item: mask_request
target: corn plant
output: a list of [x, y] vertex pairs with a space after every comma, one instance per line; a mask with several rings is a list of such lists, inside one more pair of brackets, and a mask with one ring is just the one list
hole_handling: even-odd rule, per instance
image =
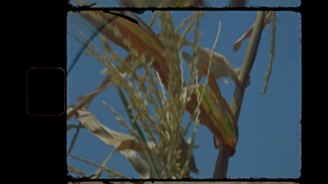
[[[102, 44], [103, 52], [87, 37], [88, 42], [83, 42], [75, 35], [69, 32], [67, 33], [86, 47], [85, 54], [93, 56], [105, 66], [101, 73], [107, 76], [99, 87], [93, 92], [77, 98], [81, 102], [67, 107], [67, 121], [74, 116], [79, 119], [79, 124], [67, 126], [67, 130], [76, 127], [78, 135], [80, 128], [85, 128], [105, 143], [116, 148], [101, 164], [96, 164], [71, 154], [75, 139], [71, 144], [67, 154], [72, 157], [94, 165], [99, 168], [91, 179], [99, 178], [103, 171], [109, 172], [110, 177], [128, 178], [124, 175], [104, 166], [115, 152], [121, 152], [130, 162], [141, 178], [145, 179], [149, 178], [162, 179], [172, 178], [177, 179], [190, 177], [190, 172], [199, 173], [192, 150], [198, 147], [195, 143], [196, 132], [199, 125], [205, 125], [213, 135], [215, 148], [220, 149], [213, 176], [213, 178], [226, 178], [229, 157], [233, 156], [238, 139], [238, 119], [244, 91], [249, 83], [249, 76], [256, 54], [262, 31], [272, 22], [273, 26], [272, 53], [270, 64], [274, 55], [274, 25], [275, 15], [273, 11], [259, 12], [254, 25], [232, 46], [236, 51], [247, 37], [251, 36], [244, 62], [242, 68], [233, 68], [226, 57], [214, 51], [222, 25], [218, 23], [218, 32], [211, 49], [202, 47], [198, 42], [203, 33], [199, 26], [202, 16], [207, 13], [203, 11], [194, 11], [175, 28], [173, 25], [170, 11], [155, 11], [148, 24], [147, 24], [132, 12], [128, 14], [120, 11], [113, 11], [109, 13], [98, 11], [83, 11], [78, 14], [101, 32], [98, 37]], [[97, 119], [88, 108], [93, 98], [105, 89], [111, 86], [115, 87], [130, 122], [126, 122], [119, 113], [103, 99], [103, 104], [111, 110], [120, 124], [128, 129], [129, 135], [114, 131], [101, 123]], [[229, 83], [223, 77], [230, 77], [236, 86], [234, 95], [230, 107], [222, 95], [216, 79]], [[116, 44], [128, 52], [128, 57], [122, 58], [110, 45]], [[155, 17], [159, 18], [159, 25], [161, 32], [157, 34], [153, 32], [152, 27]], [[190, 74], [188, 80], [183, 77], [183, 62], [188, 63]], [[182, 126], [182, 116], [186, 111], [191, 115], [187, 126]], [[69, 171], [84, 176], [82, 172], [71, 166], [67, 166]], [[187, 132], [194, 121], [193, 134], [186, 140]], [[192, 53], [182, 52], [181, 47], [192, 46]], [[185, 38], [188, 32], [193, 32], [194, 40], [190, 41]], [[123, 17], [132, 17], [140, 23], [138, 24]], [[151, 114], [149, 108], [150, 103], [154, 108], [155, 114]], [[265, 78], [269, 81], [270, 68]], [[205, 83], [200, 83], [201, 77], [205, 77]], [[137, 73], [143, 68], [144, 74]], [[80, 0], [74, 2], [84, 4]], [[177, 33], [184, 27], [181, 34]], [[267, 85], [266, 81], [264, 93]]]

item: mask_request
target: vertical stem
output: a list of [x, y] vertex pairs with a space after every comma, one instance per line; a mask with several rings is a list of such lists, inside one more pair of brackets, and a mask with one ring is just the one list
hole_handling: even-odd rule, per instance
[[221, 179], [225, 178], [227, 173], [228, 167], [228, 163], [230, 155], [231, 155], [230, 148], [229, 148], [226, 146], [221, 144], [215, 166], [215, 171], [213, 175], [213, 179]]
[[[238, 123], [239, 116], [244, 95], [244, 91], [246, 84], [248, 78], [254, 62], [256, 56], [259, 43], [261, 36], [264, 19], [265, 16], [264, 11], [259, 11], [257, 16], [252, 34], [250, 40], [246, 53], [242, 67], [238, 79], [241, 84], [240, 86], [236, 85], [232, 101], [230, 106], [231, 110], [235, 117]], [[222, 144], [221, 144], [214, 171], [213, 176], [214, 179], [221, 179], [226, 177], [228, 166], [229, 157], [232, 156], [228, 147]], [[238, 130], [236, 130], [237, 134], [237, 141], [238, 139]]]
[[69, 154], [71, 152], [77, 137], [78, 136], [81, 125], [82, 125], [80, 121], [77, 128], [76, 127], [76, 132], [74, 136], [69, 149], [68, 152]]
[[[264, 11], [259, 11], [256, 19], [254, 27], [246, 53], [244, 60], [238, 79], [243, 87], [247, 86], [246, 85], [247, 79], [249, 78], [252, 67], [255, 60], [262, 31], [263, 23], [265, 16]], [[238, 122], [241, 107], [244, 94], [244, 89], [246, 88], [241, 89], [240, 87], [236, 86], [230, 108], [231, 108], [231, 110], [234, 114], [237, 121]]]

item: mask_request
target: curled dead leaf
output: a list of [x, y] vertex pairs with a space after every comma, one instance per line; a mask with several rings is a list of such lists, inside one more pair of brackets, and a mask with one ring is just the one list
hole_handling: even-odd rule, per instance
[[[126, 145], [128, 145], [126, 141], [131, 141], [135, 140], [131, 136], [118, 132], [114, 131], [103, 125], [96, 119], [92, 113], [92, 112], [85, 110], [77, 110], [77, 117], [86, 128], [93, 134], [105, 143], [113, 146], [116, 148], [112, 154], [116, 152], [117, 151], [119, 151], [127, 158], [138, 173], [143, 179], [149, 178], [150, 174], [148, 165], [141, 160], [133, 149], [127, 149]], [[121, 150], [118, 149], [123, 149]]]
[[[238, 68], [234, 69], [228, 60], [222, 55], [214, 51], [213, 56], [212, 65], [211, 63], [210, 71], [215, 78], [215, 79], [219, 79], [224, 81], [226, 83], [230, 83], [226, 80], [220, 78], [224, 77], [229, 77], [235, 80], [237, 76], [238, 76], [240, 72], [240, 68]], [[198, 62], [196, 66], [199, 70], [202, 66], [204, 66], [209, 63], [211, 50], [207, 48], [200, 50], [200, 53]], [[192, 61], [192, 56], [185, 52], [182, 52], [182, 55], [186, 62], [190, 65]], [[207, 67], [206, 65], [206, 69], [207, 71]]]
[[[114, 131], [103, 125], [97, 120], [91, 112], [84, 109], [85, 110], [77, 110], [77, 117], [81, 122], [90, 132], [96, 136], [106, 144], [115, 146], [115, 150], [111, 154], [116, 153], [114, 152], [120, 151], [130, 162], [134, 168], [143, 179], [146, 179], [150, 177], [150, 173], [149, 166], [136, 155], [137, 151], [144, 158], [145, 158], [142, 151], [141, 146], [136, 142], [134, 138], [128, 135], [118, 132]], [[182, 138], [181, 148], [182, 152], [181, 157], [186, 162], [188, 147], [190, 146]], [[198, 169], [196, 167], [195, 160], [193, 156], [192, 156], [190, 164], [190, 171], [198, 173]], [[149, 148], [152, 149], [156, 145], [152, 142], [147, 141]]]

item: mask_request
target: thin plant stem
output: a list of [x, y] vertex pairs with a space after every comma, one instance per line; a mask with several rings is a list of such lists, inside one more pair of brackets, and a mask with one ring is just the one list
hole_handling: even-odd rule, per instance
[[69, 149], [68, 152], [69, 154], [71, 152], [77, 137], [78, 136], [81, 125], [81, 122], [79, 122], [77, 129], [76, 127], [77, 130], [74, 136]]
[[[249, 76], [251, 70], [256, 56], [259, 43], [261, 36], [264, 19], [265, 16], [264, 11], [259, 11], [256, 19], [254, 27], [246, 53], [242, 67], [238, 79], [241, 84], [240, 86], [236, 85], [230, 108], [235, 117], [237, 122], [239, 117], [241, 107], [247, 80], [248, 80]], [[226, 177], [228, 166], [229, 157], [232, 156], [231, 152], [227, 146], [221, 144], [216, 163], [215, 168], [213, 175], [213, 179], [222, 179]], [[237, 142], [238, 140], [238, 130], [237, 133]]]
[[[132, 114], [133, 114], [132, 110], [128, 108], [129, 105], [127, 99], [124, 94], [120, 86], [121, 85], [115, 84], [116, 89], [119, 95], [128, 116], [134, 129], [135, 130], [136, 130], [142, 141], [147, 145], [147, 142], [141, 129], [136, 121], [137, 120], [133, 121], [133, 117]], [[154, 174], [156, 179], [160, 179], [160, 175], [156, 166], [153, 158], [149, 151], [147, 149], [147, 152], [143, 154], [145, 154], [149, 162], [150, 166], [151, 169]]]
[[81, 160], [89, 164], [96, 166], [109, 173], [111, 173], [115, 175], [116, 176], [117, 176], [122, 179], [128, 179], [128, 178], [121, 174], [117, 172], [107, 168], [101, 165], [97, 164], [94, 163], [79, 157], [73, 155], [69, 153], [66, 154], [68, 155], [75, 159]]

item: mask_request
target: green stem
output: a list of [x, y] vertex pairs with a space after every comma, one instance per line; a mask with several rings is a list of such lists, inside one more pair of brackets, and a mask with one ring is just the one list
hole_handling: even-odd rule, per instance
[[[133, 121], [133, 117], [132, 114], [133, 114], [132, 110], [128, 108], [129, 105], [127, 99], [124, 94], [120, 86], [121, 85], [115, 84], [116, 89], [119, 95], [125, 109], [127, 113], [132, 125], [135, 131], [136, 129], [138, 133], [138, 134], [144, 143], [147, 145], [147, 142], [143, 133], [141, 129], [136, 121], [137, 120]], [[156, 179], [160, 179], [160, 175], [158, 171], [153, 158], [149, 151], [148, 152], [149, 148], [145, 154], [150, 164], [150, 167], [154, 174]]]

